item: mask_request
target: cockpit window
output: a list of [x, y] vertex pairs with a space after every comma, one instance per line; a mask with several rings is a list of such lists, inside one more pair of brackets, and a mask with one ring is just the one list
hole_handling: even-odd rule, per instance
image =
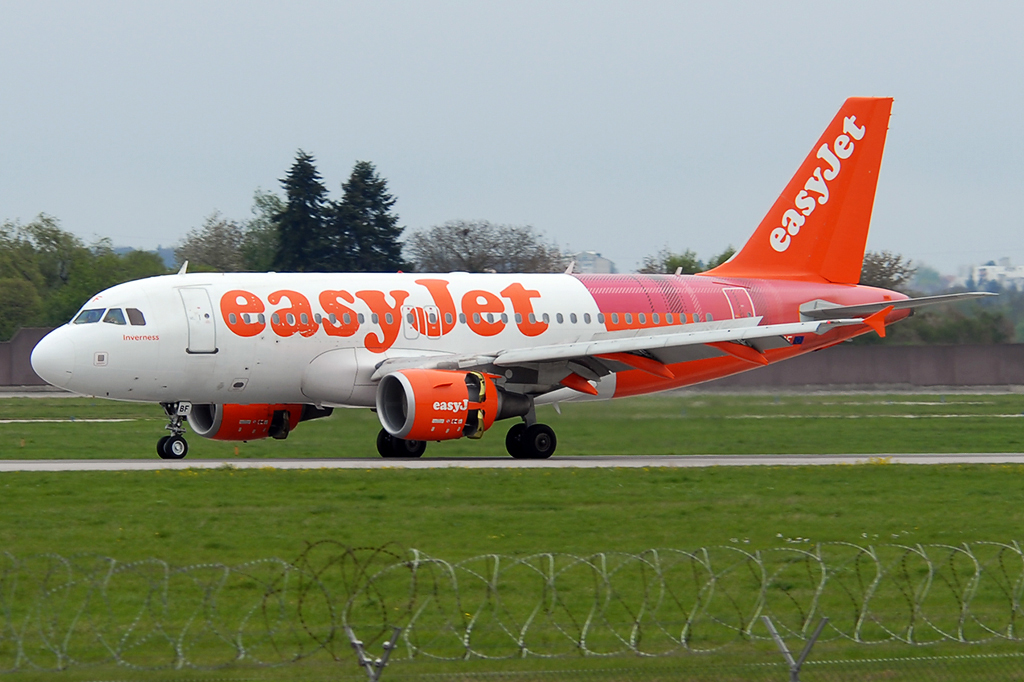
[[74, 324], [87, 324], [99, 322], [103, 315], [105, 309], [99, 308], [101, 309], [88, 309], [81, 311], [77, 317], [73, 321]]
[[136, 326], [145, 326], [146, 322], [143, 313], [139, 310], [135, 308], [126, 308], [127, 315], [131, 325]]
[[119, 325], [126, 325], [124, 314], [121, 309], [113, 308], [108, 310], [102, 322]]

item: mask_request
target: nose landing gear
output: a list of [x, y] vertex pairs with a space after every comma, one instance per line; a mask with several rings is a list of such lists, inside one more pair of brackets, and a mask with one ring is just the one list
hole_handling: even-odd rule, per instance
[[191, 410], [191, 403], [180, 402], [182, 403], [161, 403], [170, 423], [165, 427], [171, 434], [160, 439], [157, 445], [157, 453], [161, 459], [182, 459], [188, 454], [188, 445], [183, 436], [185, 432], [183, 422]]

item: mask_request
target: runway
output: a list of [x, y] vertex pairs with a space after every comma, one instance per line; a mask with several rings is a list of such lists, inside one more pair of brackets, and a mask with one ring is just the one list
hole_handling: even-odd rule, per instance
[[1024, 464], [1024, 453], [926, 453], [922, 454], [772, 455], [634, 456], [602, 456], [556, 457], [546, 460], [524, 460], [482, 457], [402, 459], [364, 458], [325, 459], [191, 459], [179, 460], [143, 459], [87, 460], [0, 460], [0, 472], [33, 471], [143, 471], [232, 467], [236, 469], [364, 469], [434, 469], [457, 468], [484, 469], [597, 468], [691, 468], [725, 466], [815, 466], [881, 464]]

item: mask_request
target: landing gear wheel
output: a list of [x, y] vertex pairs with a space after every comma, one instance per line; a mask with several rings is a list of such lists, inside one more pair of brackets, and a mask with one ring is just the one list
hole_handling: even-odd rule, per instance
[[514, 458], [525, 458], [523, 442], [527, 428], [525, 424], [520, 422], [512, 426], [507, 433], [505, 441], [506, 450]]
[[184, 459], [188, 452], [188, 445], [186, 440], [180, 436], [176, 436], [164, 437], [167, 439], [163, 444], [162, 452], [160, 453], [162, 458], [167, 459]]
[[382, 428], [377, 437], [376, 443], [378, 452], [382, 457], [389, 458], [420, 458], [425, 451], [426, 445], [426, 441], [408, 440], [398, 438], [393, 436]]
[[158, 441], [156, 448], [158, 456], [165, 459], [167, 458], [164, 449], [167, 442], [172, 437], [168, 436], [162, 436]]
[[554, 431], [547, 425], [538, 423], [526, 428], [522, 442], [522, 457], [532, 459], [545, 459], [551, 457], [557, 447], [557, 440]]

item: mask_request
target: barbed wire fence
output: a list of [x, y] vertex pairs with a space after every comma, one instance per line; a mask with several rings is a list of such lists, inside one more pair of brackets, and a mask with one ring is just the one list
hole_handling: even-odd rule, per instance
[[177, 567], [157, 559], [129, 562], [98, 556], [0, 555], [0, 672], [62, 670], [73, 667], [112, 664], [135, 670], [213, 670], [234, 666], [282, 666], [320, 655], [355, 665], [346, 626], [370, 648], [380, 648], [399, 626], [401, 635], [391, 660], [471, 661], [633, 656], [651, 659], [719, 651], [741, 644], [772, 641], [761, 616], [769, 616], [784, 640], [806, 642], [823, 616], [829, 619], [819, 641], [863, 646], [1011, 643], [1023, 642], [1024, 552], [1017, 543], [976, 542], [959, 545], [925, 545], [832, 543], [754, 550], [739, 545], [694, 550], [654, 549], [637, 554], [606, 552], [584, 556], [555, 552], [518, 556], [487, 554], [455, 562], [391, 545], [359, 549], [326, 540], [308, 545], [294, 561], [271, 558], [234, 565], [211, 563]]

